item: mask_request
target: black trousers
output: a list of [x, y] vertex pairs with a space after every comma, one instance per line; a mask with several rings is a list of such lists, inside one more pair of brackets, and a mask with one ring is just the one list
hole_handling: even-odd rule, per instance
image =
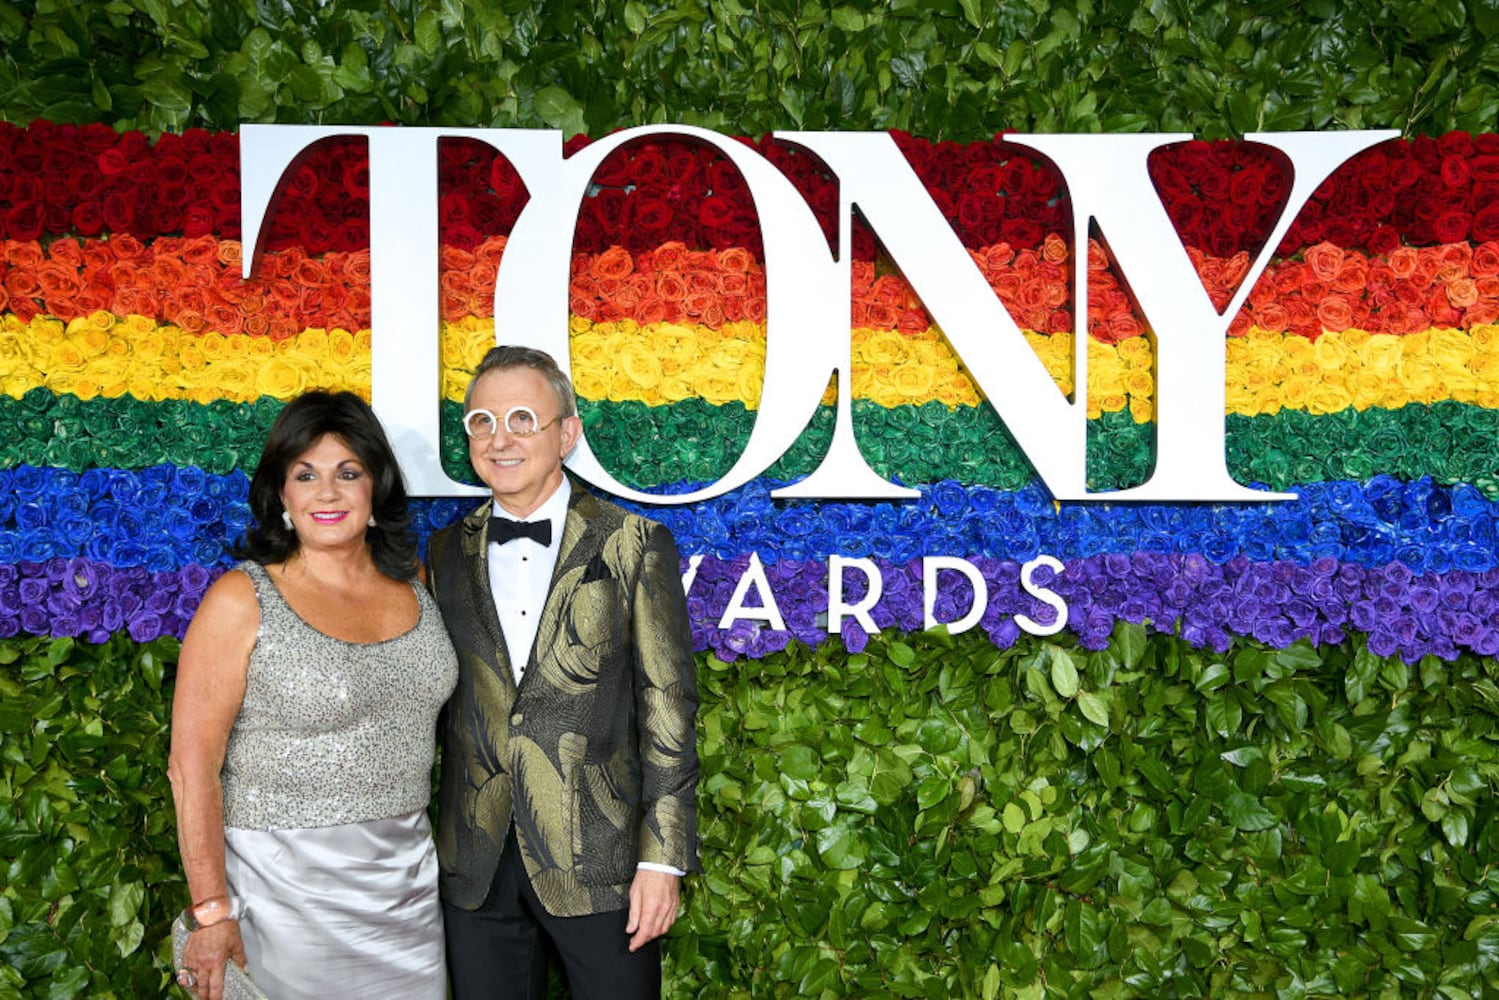
[[473, 912], [443, 903], [451, 993], [453, 1000], [546, 1000], [549, 946], [560, 958], [573, 1000], [659, 1000], [661, 989], [661, 955], [659, 938], [633, 953], [628, 950], [627, 910], [577, 917], [553, 917], [545, 911], [531, 885], [512, 829], [507, 837], [495, 878], [485, 902]]

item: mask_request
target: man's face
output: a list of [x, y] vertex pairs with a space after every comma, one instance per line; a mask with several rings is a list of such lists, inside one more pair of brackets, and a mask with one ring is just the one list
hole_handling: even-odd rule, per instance
[[[528, 367], [487, 371], [474, 385], [468, 403], [468, 412], [483, 409], [494, 415], [493, 436], [483, 432], [468, 438], [470, 462], [499, 504], [515, 517], [526, 517], [542, 504], [561, 485], [563, 460], [581, 435], [581, 422], [575, 415], [559, 419], [561, 408], [544, 374]], [[506, 414], [519, 405], [531, 409], [541, 429], [529, 437], [518, 436], [505, 428]]]

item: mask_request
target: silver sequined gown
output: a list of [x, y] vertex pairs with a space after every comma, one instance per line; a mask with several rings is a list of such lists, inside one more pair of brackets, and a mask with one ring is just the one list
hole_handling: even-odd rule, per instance
[[457, 664], [437, 608], [423, 587], [412, 583], [421, 607], [417, 626], [392, 640], [366, 644], [344, 642], [313, 629], [289, 607], [261, 565], [241, 563], [254, 584], [262, 619], [249, 664], [244, 702], [228, 742], [223, 773], [227, 875], [231, 890], [248, 906], [241, 925], [250, 974], [273, 1000], [344, 997], [444, 1000], [446, 991], [442, 920], [437, 890], [437, 862], [426, 811], [431, 789], [436, 715], [456, 685]]

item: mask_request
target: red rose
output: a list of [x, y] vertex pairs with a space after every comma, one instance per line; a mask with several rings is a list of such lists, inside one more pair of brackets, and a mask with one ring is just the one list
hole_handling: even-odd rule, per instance
[[1453, 131], [1437, 139], [1437, 145], [1440, 152], [1444, 157], [1457, 156], [1470, 156], [1474, 151], [1474, 147], [1470, 133], [1463, 131]]
[[1445, 243], [1452, 243], [1467, 239], [1469, 234], [1471, 219], [1465, 212], [1448, 210], [1441, 213], [1433, 221], [1433, 232], [1438, 242]]
[[1387, 224], [1382, 224], [1377, 227], [1370, 236], [1367, 245], [1371, 253], [1378, 255], [1387, 255], [1396, 249], [1400, 244], [1400, 234], [1394, 227]]
[[1499, 239], [1499, 201], [1489, 201], [1476, 211], [1471, 219], [1471, 237], [1474, 241], [1485, 242]]
[[1439, 175], [1442, 183], [1449, 187], [1464, 187], [1469, 183], [1471, 175], [1467, 158], [1463, 156], [1450, 155], [1443, 158], [1440, 168]]

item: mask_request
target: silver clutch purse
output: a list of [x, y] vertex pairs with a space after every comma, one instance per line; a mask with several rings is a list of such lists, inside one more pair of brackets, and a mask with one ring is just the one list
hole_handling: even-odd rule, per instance
[[[230, 960], [226, 965], [223, 992], [223, 1000], [270, 1000], [267, 996], [255, 983], [245, 969]], [[173, 969], [180, 970], [183, 966], [183, 953], [190, 932], [180, 914], [174, 920], [172, 927], [173, 957]]]

